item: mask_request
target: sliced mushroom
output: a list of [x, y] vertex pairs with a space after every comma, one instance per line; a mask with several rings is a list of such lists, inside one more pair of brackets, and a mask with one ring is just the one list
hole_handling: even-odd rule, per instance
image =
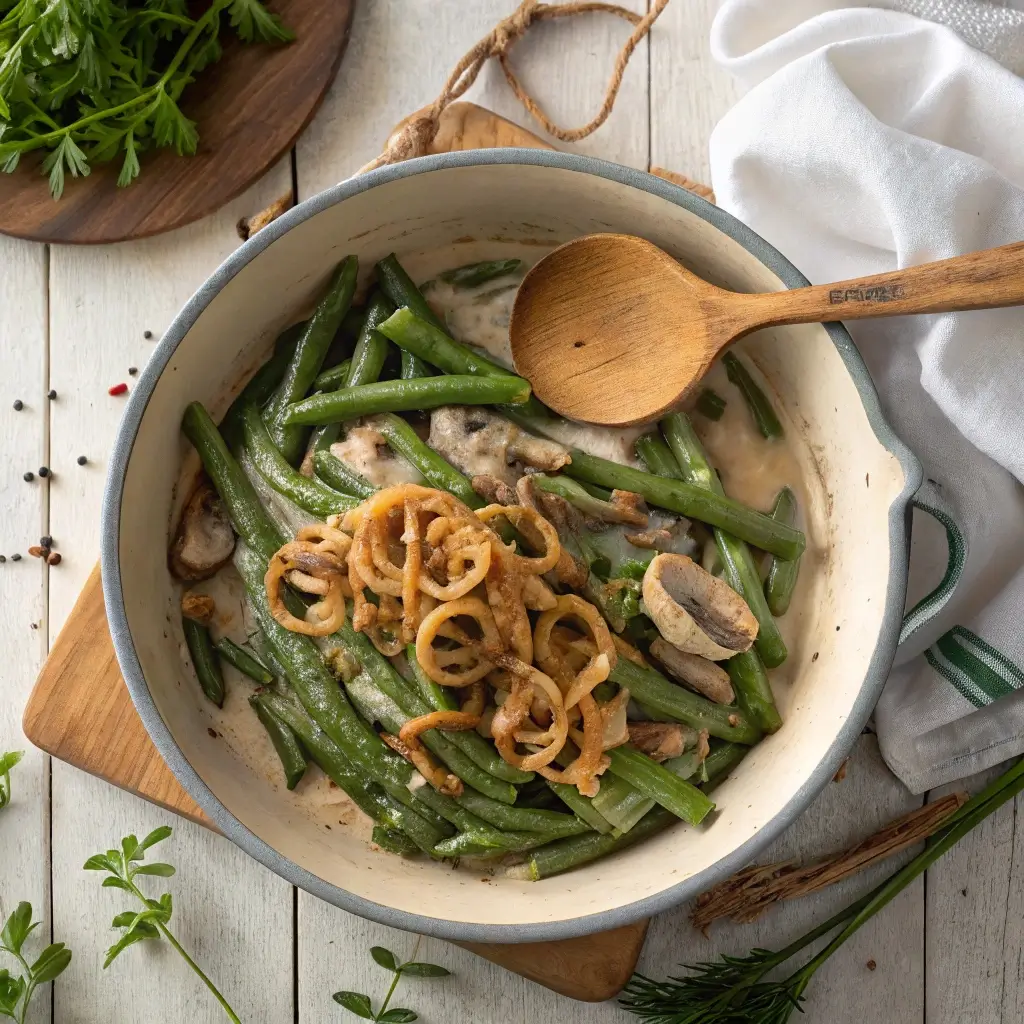
[[643, 598], [647, 610], [662, 636], [672, 645], [687, 653], [697, 654], [712, 661], [722, 661], [750, 648], [758, 632], [758, 623], [743, 599], [724, 582], [715, 578], [685, 555], [661, 553], [652, 560], [644, 575]]
[[659, 762], [682, 755], [687, 746], [695, 745], [697, 741], [697, 731], [677, 723], [653, 722], [630, 722], [628, 726], [629, 740], [634, 746], [654, 760]]
[[650, 652], [672, 676], [694, 691], [719, 704], [731, 704], [735, 696], [729, 675], [724, 669], [705, 658], [679, 650], [663, 639], [659, 637], [650, 645]]
[[568, 449], [562, 445], [527, 434], [506, 419], [479, 406], [444, 406], [432, 411], [428, 445], [469, 476], [485, 475], [513, 485], [522, 470], [511, 466], [516, 462], [544, 470], [556, 470], [571, 461]]
[[568, 449], [562, 445], [550, 440], [539, 438], [519, 430], [512, 438], [507, 447], [507, 458], [549, 472], [553, 472], [571, 463], [571, 457]]
[[169, 554], [169, 567], [175, 577], [184, 581], [200, 581], [211, 577], [231, 559], [235, 545], [235, 535], [225, 508], [213, 487], [205, 482], [198, 487], [184, 507]]

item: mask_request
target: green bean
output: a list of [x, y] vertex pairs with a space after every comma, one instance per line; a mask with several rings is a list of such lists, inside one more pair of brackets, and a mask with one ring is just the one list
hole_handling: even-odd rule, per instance
[[420, 812], [408, 792], [404, 792], [404, 801], [400, 801], [363, 769], [361, 765], [347, 756], [344, 748], [335, 742], [329, 735], [303, 707], [288, 698], [265, 691], [258, 698], [296, 733], [309, 755], [325, 774], [341, 788], [363, 812], [389, 829], [402, 831], [422, 850], [431, 854], [433, 845], [451, 831], [447, 823], [442, 821], [440, 828], [428, 811]]
[[585, 481], [578, 481], [583, 488], [591, 495], [603, 501], [610, 501], [612, 496], [612, 490], [595, 485]]
[[219, 428], [230, 450], [235, 450], [241, 446], [243, 439], [241, 419], [242, 408], [250, 402], [260, 407], [267, 401], [284, 376], [290, 363], [298, 341], [305, 327], [305, 322], [300, 322], [286, 329], [277, 340], [273, 354], [253, 375], [232, 403], [222, 420]]
[[606, 751], [611, 760], [609, 771], [690, 824], [698, 825], [714, 808], [714, 804], [698, 789], [643, 753], [630, 746], [622, 746]]
[[783, 428], [768, 398], [739, 359], [732, 352], [728, 352], [721, 358], [729, 380], [740, 390], [757, 426], [763, 437], [767, 439], [775, 439], [783, 437]]
[[554, 494], [564, 499], [584, 513], [606, 522], [621, 522], [621, 518], [617, 518], [619, 511], [611, 503], [593, 496], [577, 481], [563, 475], [550, 475], [540, 473], [529, 476], [532, 486], [545, 492]]
[[[315, 460], [317, 454], [323, 452], [328, 454], [332, 444], [339, 439], [342, 424], [335, 422], [316, 426], [312, 432], [306, 457], [302, 469], [305, 470], [307, 460]], [[321, 388], [321, 392], [334, 392], [345, 386], [348, 376], [335, 375], [332, 379]], [[343, 493], [350, 494], [355, 493], [346, 486], [338, 489]], [[324, 482], [331, 486], [331, 482], [325, 476], [321, 476]], [[328, 472], [333, 468], [328, 460]], [[347, 364], [351, 369], [351, 360]]]
[[698, 397], [694, 406], [696, 412], [713, 421], [720, 420], [727, 405], [726, 401], [711, 388], [704, 388]]
[[223, 706], [225, 695], [224, 680], [208, 628], [202, 623], [182, 615], [182, 626], [197, 678], [206, 697], [219, 707]]
[[416, 356], [411, 353], [404, 350], [400, 350], [400, 379], [407, 380], [420, 378], [433, 375], [431, 368]]
[[717, 495], [697, 486], [679, 481], [666, 479], [572, 449], [570, 462], [562, 471], [577, 479], [616, 489], [626, 490], [641, 494], [649, 503], [714, 526], [719, 526], [759, 548], [784, 557], [796, 557], [802, 552], [805, 541], [801, 531], [775, 522], [769, 517], [731, 499]]
[[408, 307], [416, 316], [442, 330], [446, 327], [441, 319], [436, 315], [422, 293], [409, 276], [399, 262], [396, 255], [392, 253], [377, 263], [376, 268], [379, 286], [396, 308]]
[[634, 450], [636, 455], [644, 465], [649, 474], [670, 479], [681, 480], [682, 476], [671, 451], [659, 433], [655, 432], [639, 437], [635, 443]]
[[637, 665], [625, 658], [619, 658], [609, 677], [612, 681], [629, 690], [634, 699], [655, 711], [658, 715], [690, 725], [697, 730], [706, 729], [712, 736], [751, 746], [760, 739], [761, 731], [742, 710], [732, 706], [716, 704], [673, 683], [651, 668]]
[[228, 662], [245, 675], [264, 685], [268, 685], [274, 681], [274, 676], [253, 654], [236, 644], [229, 637], [222, 637], [214, 645], [221, 658]]
[[[773, 615], [782, 616], [788, 611], [799, 572], [800, 559], [784, 560], [772, 555], [767, 576], [764, 583], [764, 591], [769, 609]], [[795, 495], [789, 487], [784, 487], [777, 496], [771, 514], [773, 519], [792, 525], [796, 517], [797, 504]]]
[[599, 793], [593, 798], [595, 808], [613, 825], [615, 834], [626, 834], [657, 803], [624, 779], [617, 777], [609, 772], [602, 777]]
[[386, 852], [404, 856], [417, 853], [417, 847], [402, 832], [394, 831], [380, 825], [374, 825], [371, 836], [371, 842]]
[[182, 422], [182, 430], [198, 452], [206, 472], [226, 506], [234, 530], [248, 546], [260, 554], [264, 561], [264, 566], [285, 541], [284, 536], [261, 504], [253, 486], [231, 453], [206, 410], [201, 403], [193, 402], [186, 408]]
[[[757, 568], [747, 545], [725, 530], [716, 528], [714, 532], [716, 546], [723, 565], [726, 580], [735, 591], [742, 595], [760, 625], [754, 646], [767, 668], [774, 668], [784, 662], [788, 654], [785, 643], [769, 609]], [[667, 441], [687, 482], [719, 495], [724, 493], [717, 474], [711, 466], [690, 421], [680, 412], [665, 417], [661, 425]], [[773, 723], [778, 715], [769, 715], [768, 719], [758, 723], [765, 731], [773, 731], [768, 724], [769, 718]]]
[[287, 462], [294, 464], [300, 459], [304, 450], [307, 431], [283, 422], [282, 416], [286, 408], [306, 395], [320, 371], [329, 347], [351, 303], [355, 288], [358, 262], [355, 256], [349, 256], [339, 265], [326, 292], [308, 321], [283, 379], [271, 397], [263, 413], [270, 437]]
[[732, 656], [725, 664], [737, 697], [737, 702], [747, 715], [766, 733], [776, 732], [782, 726], [782, 720], [776, 706], [769, 679], [762, 661], [755, 648]]
[[[398, 724], [399, 730], [405, 719], [424, 716], [434, 710], [412, 685], [399, 674], [389, 660], [378, 652], [366, 635], [353, 629], [347, 619], [340, 630], [331, 636], [331, 640], [349, 652], [359, 663], [377, 688], [395, 702], [404, 717]], [[516, 791], [513, 785], [490, 773], [489, 766], [480, 767], [474, 759], [476, 744], [474, 738], [481, 739], [478, 734], [467, 732], [443, 732], [432, 728], [420, 736], [423, 743], [446, 763], [463, 781], [496, 800], [509, 804], [515, 803]]]
[[[474, 731], [451, 733], [450, 737], [475, 764], [495, 777], [514, 784], [526, 784], [534, 778], [533, 772], [525, 772], [505, 761], [491, 743]], [[450, 693], [427, 676], [417, 661], [414, 643], [406, 647], [406, 656], [420, 693], [430, 710], [441, 711], [455, 711], [460, 709], [457, 701]]]
[[464, 405], [517, 404], [525, 402], [530, 396], [530, 385], [525, 379], [508, 375], [500, 377], [446, 376], [384, 381], [347, 388], [336, 392], [318, 394], [289, 406], [282, 419], [286, 425], [309, 425], [352, 420], [362, 416], [385, 412], [426, 410], [452, 404]]
[[300, 742], [289, 726], [275, 715], [265, 704], [261, 703], [258, 693], [249, 697], [250, 704], [266, 731], [279, 757], [286, 781], [286, 788], [293, 791], [304, 775], [307, 768], [307, 761]]
[[428, 318], [410, 305], [400, 308], [379, 326], [379, 331], [404, 350], [408, 351], [449, 374], [482, 376], [507, 377], [511, 371], [473, 349], [451, 338], [445, 331], [442, 324], [432, 315]]
[[372, 495], [377, 489], [351, 467], [326, 450], [317, 450], [313, 456], [313, 464], [316, 475], [335, 490], [361, 498], [366, 498]]
[[352, 359], [347, 359], [320, 373], [312, 385], [312, 391], [332, 391], [346, 385], [352, 365]]
[[442, 272], [437, 275], [439, 279], [451, 285], [457, 289], [475, 287], [500, 277], [508, 276], [516, 272], [522, 264], [522, 260], [512, 258], [477, 262]]
[[619, 850], [626, 849], [668, 827], [678, 820], [672, 813], [660, 807], [656, 807], [647, 814], [628, 832], [618, 837], [608, 834], [589, 833], [556, 841], [533, 851], [524, 864], [517, 865], [506, 872], [509, 877], [535, 881], [571, 870]]
[[[264, 581], [266, 562], [242, 544], [236, 547], [234, 560], [245, 585], [254, 616], [275, 655], [285, 668], [288, 678], [302, 705], [314, 721], [352, 763], [400, 803], [408, 807], [417, 803], [407, 787], [413, 778], [413, 767], [388, 748], [372, 728], [361, 719], [340, 689], [311, 639], [286, 629], [274, 620], [267, 602]], [[316, 751], [299, 732], [310, 753], [316, 758]], [[439, 839], [443, 833], [434, 825]]]
[[466, 790], [457, 800], [462, 806], [499, 829], [507, 831], [520, 831], [541, 833], [552, 839], [577, 834], [591, 830], [586, 823], [575, 816], [556, 811], [509, 806], [489, 799], [477, 793]]
[[257, 409], [250, 405], [243, 413], [246, 449], [260, 473], [274, 489], [283, 494], [296, 504], [322, 519], [334, 514], [356, 507], [359, 503], [355, 498], [333, 490], [314, 478], [305, 477], [294, 468], [274, 445], [268, 430]]
[[[656, 802], [621, 778], [608, 773], [602, 779], [601, 788], [595, 799], [595, 805], [615, 826], [614, 835], [621, 835], [629, 831], [655, 806]], [[663, 762], [665, 770], [683, 780], [690, 780], [703, 765], [699, 750], [695, 747], [682, 755]], [[737, 747], [744, 752], [748, 749], [734, 744], [725, 744], [729, 747]]]
[[[477, 832], [470, 830], [464, 830], [457, 835], [436, 844], [433, 851], [436, 856], [457, 857], [473, 855], [480, 847], [486, 847], [487, 843], [481, 843]], [[542, 833], [519, 831], [515, 832], [499, 832], [501, 843], [500, 847], [495, 843], [493, 848], [508, 852], [521, 852], [545, 845], [553, 841], [551, 837]]]
[[473, 490], [470, 480], [427, 445], [404, 419], [394, 414], [383, 414], [377, 423], [377, 428], [385, 438], [390, 448], [418, 470], [430, 486], [449, 492], [474, 509], [482, 508], [487, 503]]
[[610, 833], [613, 826], [597, 810], [593, 805], [592, 799], [579, 793], [577, 787], [573, 785], [546, 780], [549, 787], [555, 795], [579, 817], [598, 833], [605, 834]]
[[393, 313], [395, 308], [381, 292], [376, 291], [370, 299], [353, 355], [350, 372], [345, 387], [350, 388], [378, 381], [389, 347], [388, 340], [375, 329]]

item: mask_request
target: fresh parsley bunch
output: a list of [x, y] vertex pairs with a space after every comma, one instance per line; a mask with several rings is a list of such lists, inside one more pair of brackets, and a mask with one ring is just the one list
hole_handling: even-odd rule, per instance
[[66, 172], [75, 177], [88, 175], [92, 164], [121, 158], [118, 186], [127, 186], [140, 174], [139, 154], [148, 149], [171, 146], [181, 155], [194, 154], [198, 140], [196, 125], [183, 114], [178, 104], [183, 91], [203, 69], [221, 57], [220, 35], [225, 17], [243, 41], [287, 42], [293, 36], [259, 0], [214, 0], [198, 18], [190, 17], [188, 0], [0, 0], [0, 170], [13, 173], [24, 152], [46, 150], [42, 171], [48, 174], [53, 198], [62, 196]]

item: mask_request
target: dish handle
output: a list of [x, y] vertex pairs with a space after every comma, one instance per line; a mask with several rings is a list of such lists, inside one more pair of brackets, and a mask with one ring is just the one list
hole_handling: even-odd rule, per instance
[[912, 507], [935, 518], [947, 532], [948, 560], [946, 570], [938, 585], [905, 614], [900, 633], [898, 645], [902, 645], [934, 619], [949, 603], [961, 578], [968, 552], [968, 544], [954, 517], [952, 510], [942, 496], [938, 487], [932, 480], [926, 480], [911, 500]]

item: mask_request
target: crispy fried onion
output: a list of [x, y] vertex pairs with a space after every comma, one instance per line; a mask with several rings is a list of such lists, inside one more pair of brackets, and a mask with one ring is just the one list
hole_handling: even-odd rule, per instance
[[[606, 623], [594, 606], [576, 595], [559, 596], [554, 608], [540, 614], [534, 633], [534, 643], [536, 660], [540, 667], [564, 687], [564, 704], [567, 709], [574, 707], [584, 694], [589, 694], [595, 686], [607, 679], [616, 662], [618, 656]], [[577, 641], [562, 634], [555, 640], [552, 635], [555, 626], [562, 620], [567, 620], [580, 631], [579, 641], [590, 641], [590, 645], [582, 644], [577, 648], [590, 655], [584, 666], [576, 671], [567, 653]]]
[[[346, 597], [352, 597], [352, 627], [366, 634], [381, 652], [391, 657], [412, 643], [420, 669], [435, 683], [466, 691], [460, 710], [437, 710], [407, 721], [396, 736], [385, 736], [386, 742], [418, 769], [431, 786], [447, 794], [461, 793], [462, 783], [424, 749], [421, 735], [430, 730], [469, 730], [487, 721], [499, 753], [510, 764], [577, 787], [592, 796], [609, 761], [603, 752], [610, 743], [609, 717], [619, 721], [622, 699], [601, 705], [591, 692], [608, 678], [618, 654], [607, 625], [596, 608], [575, 594], [557, 596], [541, 577], [558, 566], [563, 555], [556, 528], [532, 502], [472, 509], [448, 493], [412, 483], [383, 489], [330, 525], [309, 527], [273, 556], [265, 582], [276, 621], [295, 631], [318, 637], [337, 630], [344, 622]], [[318, 599], [304, 620], [291, 615], [282, 602], [281, 579]], [[539, 614], [532, 626], [530, 612]]]
[[455, 775], [450, 773], [441, 765], [435, 761], [415, 736], [410, 742], [383, 732], [380, 737], [388, 746], [414, 766], [433, 788], [446, 795], [457, 797], [463, 794], [463, 782]]
[[[326, 636], [338, 630], [345, 621], [345, 598], [352, 593], [347, 575], [347, 557], [352, 541], [344, 532], [325, 524], [312, 524], [300, 530], [295, 541], [285, 544], [270, 560], [264, 582], [269, 605], [274, 619], [289, 630], [311, 636]], [[304, 620], [296, 617], [284, 606], [280, 583], [284, 577], [298, 590], [317, 596], [321, 599], [310, 607]]]
[[[503, 759], [525, 771], [538, 770], [552, 763], [565, 744], [569, 725], [559, 688], [551, 678], [537, 668], [509, 655], [498, 654], [495, 659], [500, 667], [508, 671], [512, 679], [512, 691], [494, 716], [491, 727], [496, 746]], [[550, 717], [550, 723], [544, 728], [528, 718], [536, 696], [541, 697]], [[541, 749], [528, 754], [518, 753], [516, 743], [530, 744]]]

